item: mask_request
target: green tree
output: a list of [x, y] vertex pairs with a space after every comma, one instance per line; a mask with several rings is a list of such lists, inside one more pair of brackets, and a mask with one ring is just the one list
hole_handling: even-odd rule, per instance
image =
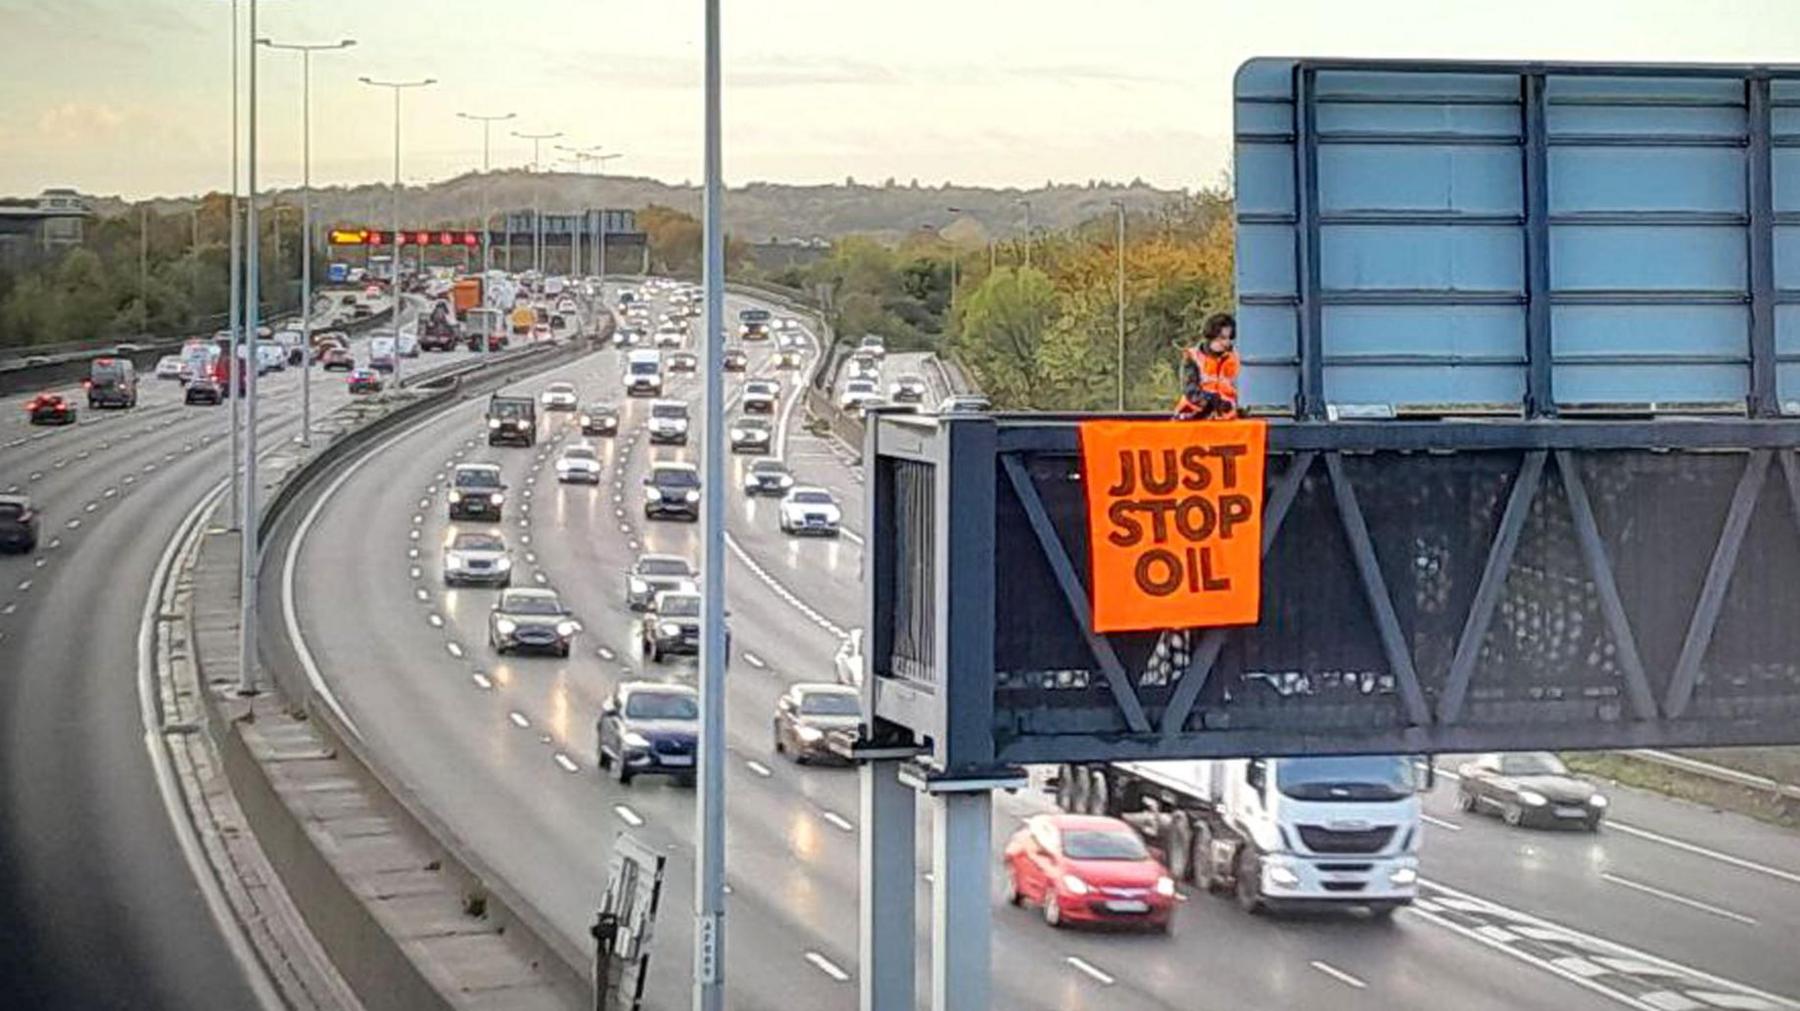
[[959, 331], [952, 344], [962, 363], [974, 370], [984, 391], [1001, 407], [1034, 407], [1034, 388], [1039, 378], [1039, 352], [1046, 330], [1058, 313], [1056, 291], [1049, 277], [1037, 269], [1004, 267], [987, 277], [962, 303]]

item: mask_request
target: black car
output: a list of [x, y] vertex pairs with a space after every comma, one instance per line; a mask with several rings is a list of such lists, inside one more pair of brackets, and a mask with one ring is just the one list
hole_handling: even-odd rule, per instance
[[661, 461], [653, 464], [651, 472], [644, 480], [645, 497], [644, 510], [646, 518], [653, 519], [672, 517], [697, 521], [699, 517], [701, 485], [697, 468], [691, 463]]
[[623, 682], [605, 702], [597, 724], [598, 764], [603, 769], [610, 769], [620, 785], [628, 785], [635, 776], [648, 774], [673, 776], [680, 786], [693, 786], [699, 727], [698, 693], [691, 687], [648, 682]]
[[730, 348], [723, 352], [721, 365], [724, 371], [731, 372], [745, 372], [748, 367], [748, 354], [740, 348]]
[[503, 515], [506, 487], [502, 481], [500, 468], [493, 464], [458, 464], [453, 470], [448, 497], [448, 515], [451, 520], [470, 520], [499, 521]]
[[591, 436], [612, 436], [617, 434], [619, 422], [619, 412], [617, 407], [609, 404], [595, 404], [583, 409], [579, 416], [581, 434]]
[[640, 556], [626, 575], [626, 603], [632, 611], [648, 610], [658, 594], [667, 591], [696, 592], [698, 576], [693, 566], [687, 559], [677, 555], [661, 554], [645, 554]]
[[537, 431], [536, 418], [536, 401], [530, 397], [508, 396], [496, 393], [490, 396], [486, 420], [488, 445], [492, 446], [504, 443], [514, 443], [524, 446], [535, 445]]
[[672, 373], [679, 372], [692, 373], [697, 371], [699, 360], [697, 355], [691, 352], [678, 351], [669, 355], [667, 359], [668, 370]]
[[489, 644], [498, 653], [533, 651], [552, 653], [561, 657], [569, 656], [573, 637], [580, 631], [580, 625], [553, 590], [522, 588], [503, 590], [490, 613], [488, 631]]
[[34, 551], [37, 547], [39, 522], [38, 514], [28, 497], [21, 495], [0, 495], [0, 551], [19, 553]]
[[35, 425], [67, 425], [77, 423], [77, 409], [69, 399], [59, 394], [45, 393], [34, 397], [26, 406], [29, 423]]
[[745, 470], [743, 488], [745, 494], [752, 496], [762, 495], [783, 496], [794, 486], [795, 482], [791, 472], [781, 460], [773, 458], [763, 458], [753, 461]]
[[1566, 825], [1596, 832], [1604, 817], [1609, 801], [1590, 783], [1571, 774], [1559, 758], [1547, 752], [1488, 753], [1460, 766], [1456, 805], [1461, 811], [1499, 814], [1507, 824], [1545, 826]]
[[664, 591], [657, 594], [641, 622], [641, 653], [652, 662], [661, 661], [665, 655], [698, 655], [700, 631], [701, 597], [696, 592]]
[[825, 683], [792, 685], [778, 700], [773, 719], [773, 746], [777, 753], [789, 755], [798, 763], [821, 759], [836, 760], [842, 758], [831, 746], [833, 736], [854, 735], [861, 719], [861, 699], [859, 690], [849, 686]]
[[184, 403], [189, 404], [203, 403], [213, 405], [222, 404], [223, 392], [219, 384], [209, 377], [197, 377], [187, 382], [184, 393]]

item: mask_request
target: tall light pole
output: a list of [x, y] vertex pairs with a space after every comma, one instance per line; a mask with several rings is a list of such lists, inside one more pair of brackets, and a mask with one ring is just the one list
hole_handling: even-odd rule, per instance
[[358, 79], [368, 86], [391, 89], [394, 102], [394, 166], [392, 216], [394, 241], [391, 256], [391, 307], [393, 330], [393, 374], [396, 385], [400, 382], [403, 357], [399, 354], [400, 340], [401, 296], [400, 273], [402, 244], [400, 214], [401, 173], [400, 168], [401, 144], [401, 95], [406, 90], [426, 87], [436, 83], [436, 78], [426, 78], [415, 81], [381, 81], [362, 76]]
[[459, 118], [481, 123], [483, 136], [482, 225], [483, 232], [482, 247], [484, 272], [491, 269], [490, 232], [490, 210], [491, 182], [489, 178], [490, 166], [490, 128], [493, 123], [513, 120], [517, 115], [513, 112], [495, 115], [479, 115], [458, 111]]
[[703, 535], [700, 550], [703, 589], [698, 782], [696, 813], [694, 1011], [723, 1011], [725, 951], [725, 794], [725, 538], [723, 389], [722, 374], [724, 252], [722, 231], [721, 68], [720, 0], [706, 0], [704, 11], [704, 135], [703, 243], [704, 329]]
[[[570, 268], [570, 275], [580, 275], [585, 273], [581, 252], [581, 236], [586, 231], [587, 217], [585, 208], [581, 207], [578, 199], [576, 209], [576, 225], [571, 247]], [[582, 174], [586, 162], [599, 159], [602, 148], [598, 146], [582, 148], [558, 144], [555, 148], [569, 155], [575, 166], [577, 175]]]
[[231, 60], [232, 74], [230, 244], [230, 288], [227, 326], [229, 334], [228, 346], [229, 364], [226, 395], [230, 430], [228, 528], [235, 530], [242, 512], [239, 481], [240, 473], [240, 438], [242, 403], [235, 386], [238, 367], [242, 313], [242, 233], [240, 199], [240, 131], [241, 127], [239, 71], [240, 54], [239, 1], [232, 0]]
[[302, 446], [311, 447], [311, 431], [310, 389], [312, 380], [312, 338], [311, 321], [312, 297], [311, 265], [313, 254], [313, 226], [310, 203], [310, 60], [314, 52], [348, 49], [356, 44], [355, 39], [343, 39], [335, 43], [309, 44], [275, 42], [265, 38], [257, 40], [260, 44], [271, 49], [301, 53], [303, 86], [302, 114], [303, 153], [302, 228], [302, 280], [301, 303], [302, 327], [302, 426], [300, 439]]
[[1116, 211], [1117, 274], [1116, 279], [1117, 337], [1117, 410], [1123, 412], [1125, 408], [1125, 245], [1126, 211], [1124, 201], [1115, 199], [1110, 201]]
[[[534, 255], [534, 270], [541, 274], [543, 270], [542, 257], [543, 234], [542, 236], [541, 187], [535, 180], [533, 186], [534, 237], [533, 249]], [[531, 141], [533, 146], [532, 170], [535, 175], [540, 169], [541, 143], [546, 140], [553, 140], [563, 136], [562, 132], [527, 134], [513, 131], [512, 135], [517, 138]]]
[[1032, 264], [1032, 204], [1030, 200], [1021, 198], [1014, 201], [1022, 206], [1024, 213], [1024, 266], [1029, 269]]
[[[607, 219], [604, 198], [600, 210], [597, 243], [597, 273], [601, 277], [603, 286], [606, 270], [606, 251]], [[596, 176], [603, 175], [605, 162], [621, 157], [621, 153], [616, 152], [594, 156], [597, 164]]]
[[245, 330], [242, 361], [234, 360], [228, 378], [234, 387], [241, 374], [244, 404], [240, 552], [241, 569], [239, 648], [239, 693], [249, 695], [258, 692], [256, 640], [256, 573], [259, 554], [256, 494], [258, 331], [260, 323], [260, 274], [257, 211], [257, 54], [253, 41], [257, 36], [257, 1], [250, 0], [248, 23], [250, 45], [248, 49], [247, 204], [246, 219]]

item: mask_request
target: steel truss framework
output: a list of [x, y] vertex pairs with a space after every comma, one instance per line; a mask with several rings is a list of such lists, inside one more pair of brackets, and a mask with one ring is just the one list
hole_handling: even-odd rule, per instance
[[1249, 755], [1800, 743], [1800, 423], [1786, 420], [1274, 423], [1264, 510], [1264, 603], [1257, 627], [1100, 635], [1089, 627], [1085, 523], [1075, 426], [1062, 419], [954, 419], [938, 424], [885, 416], [872, 434], [870, 702], [891, 736], [929, 741], [937, 769], [972, 770], [1020, 763]]

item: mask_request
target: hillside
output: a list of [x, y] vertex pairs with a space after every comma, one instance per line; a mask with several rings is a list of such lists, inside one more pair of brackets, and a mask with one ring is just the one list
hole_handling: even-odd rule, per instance
[[[926, 226], [954, 229], [957, 240], [972, 243], [1022, 234], [1025, 221], [1021, 199], [1031, 202], [1033, 227], [1054, 232], [1107, 212], [1113, 199], [1122, 200], [1132, 213], [1153, 211], [1180, 194], [1141, 183], [1049, 186], [1030, 190], [908, 184], [867, 185], [848, 181], [841, 185], [795, 185], [755, 182], [728, 190], [725, 212], [726, 230], [749, 240], [859, 234], [891, 239]], [[636, 177], [507, 171], [488, 174], [493, 209], [529, 209], [536, 199], [547, 213], [585, 207], [637, 208], [657, 203], [698, 214], [701, 188]], [[407, 187], [402, 197], [406, 224], [475, 224], [482, 205], [483, 176], [475, 172], [426, 187]], [[327, 223], [386, 225], [391, 215], [391, 189], [383, 184], [334, 188], [315, 190], [315, 212]], [[152, 207], [163, 213], [183, 212], [194, 205], [192, 198], [152, 200]], [[129, 205], [115, 197], [88, 198], [105, 215], [124, 213]], [[298, 191], [281, 190], [264, 198], [298, 203]]]

